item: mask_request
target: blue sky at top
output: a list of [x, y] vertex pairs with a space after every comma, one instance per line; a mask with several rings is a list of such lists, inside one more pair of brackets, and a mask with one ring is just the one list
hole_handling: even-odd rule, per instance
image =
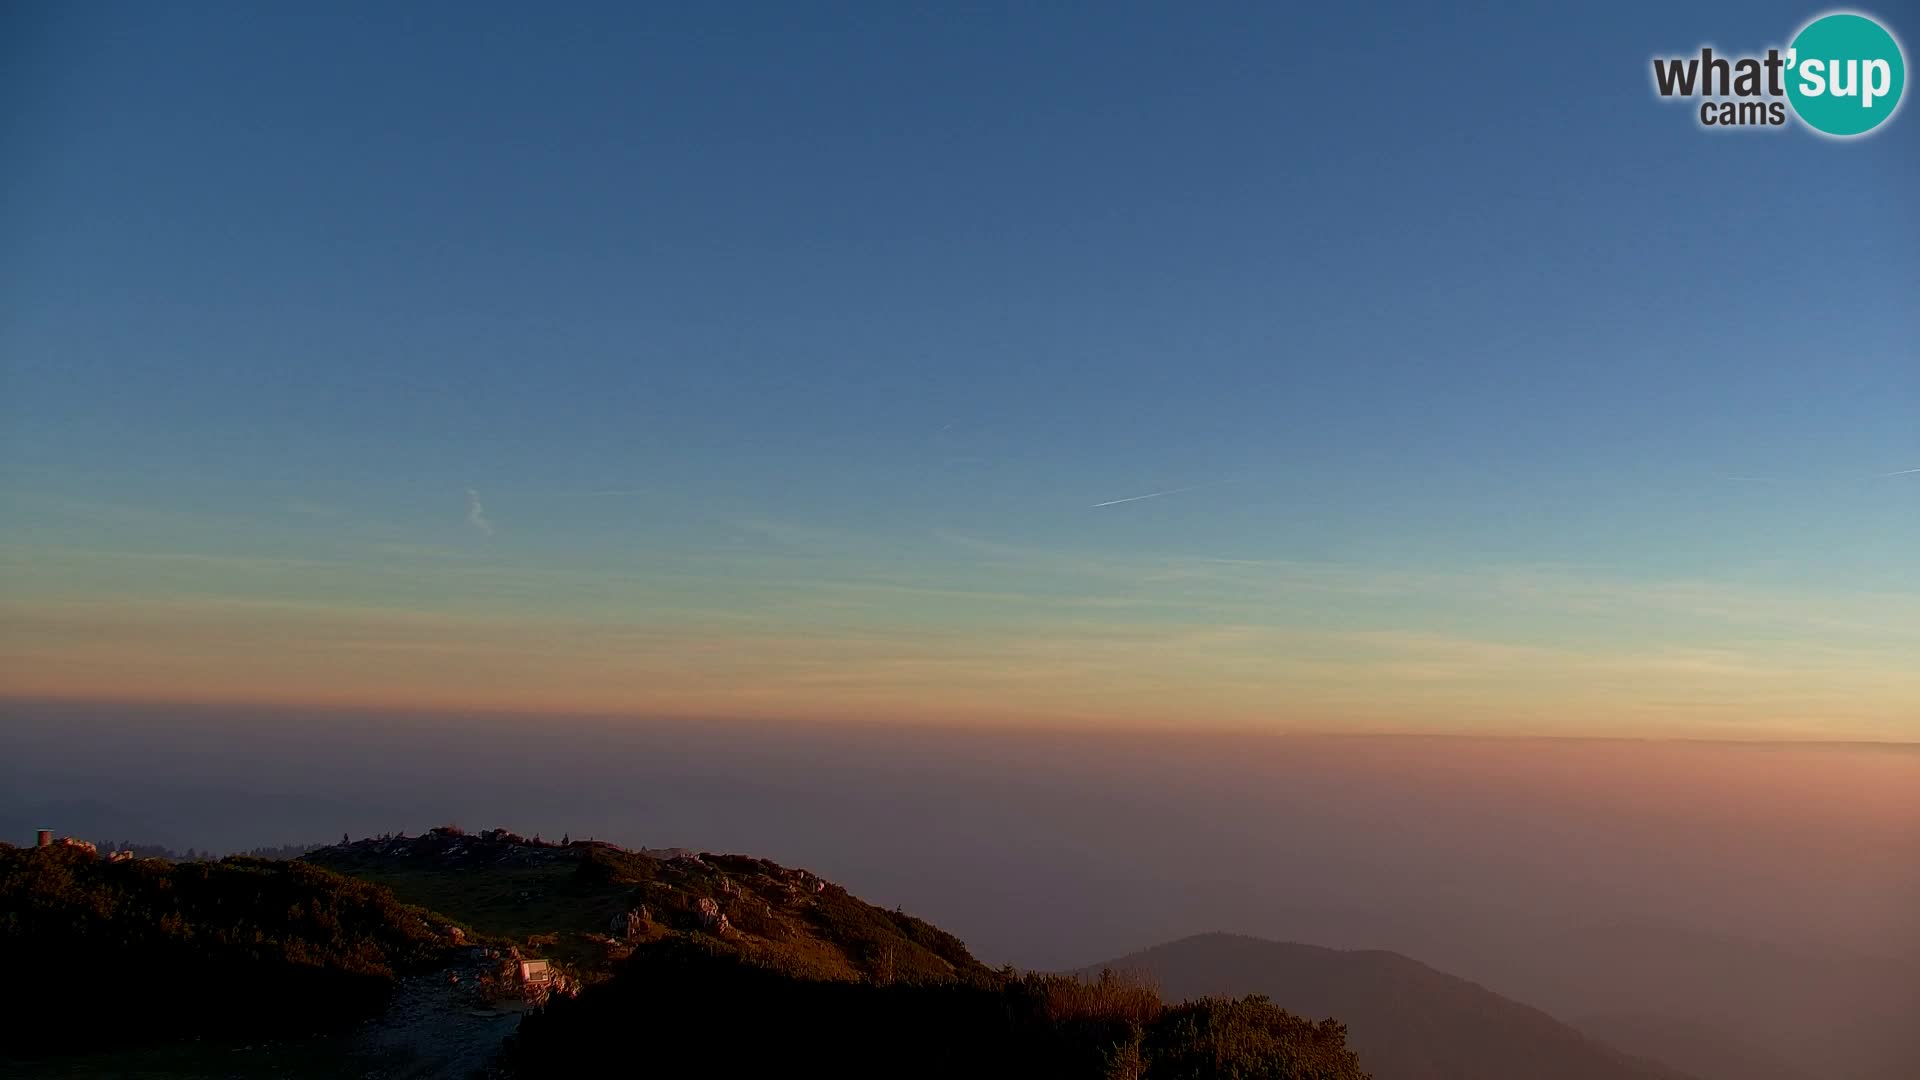
[[[1837, 144], [1800, 131], [1708, 132], [1649, 88], [1650, 55], [1780, 45], [1813, 8], [1727, 3], [1586, 8], [1011, 6], [954, 13], [908, 5], [739, 5], [720, 12], [642, 6], [354, 5], [304, 14], [249, 5], [13, 6], [0, 37], [0, 539], [23, 548], [377, 561], [380, 551], [446, 549], [492, 565], [633, 574], [716, 549], [743, 552], [733, 575], [780, 577], [782, 553], [880, 567], [921, 586], [991, 587], [982, 545], [1125, 563], [1180, 557], [1334, 565], [1399, 573], [1554, 567], [1628, 583], [1696, 582], [1878, 594], [1919, 592], [1920, 480], [1881, 474], [1920, 466], [1919, 129], [1910, 108], [1873, 138]], [[1091, 503], [1229, 478], [1234, 482], [1098, 510]], [[69, 582], [98, 592], [138, 570], [92, 567]], [[436, 585], [409, 602], [445, 608], [461, 599]], [[1886, 10], [1895, 32], [1920, 33], [1913, 11]], [[1021, 589], [1077, 588], [1035, 571]], [[490, 531], [468, 521], [472, 488]]]

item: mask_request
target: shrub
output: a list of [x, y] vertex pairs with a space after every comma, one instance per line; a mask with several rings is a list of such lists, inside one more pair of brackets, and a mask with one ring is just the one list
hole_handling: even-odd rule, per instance
[[[1202, 1001], [1169, 1008], [1142, 982], [1110, 975], [1089, 984], [1063, 976], [1008, 975], [994, 982], [827, 981], [792, 977], [757, 963], [708, 938], [677, 934], [636, 949], [614, 978], [529, 1015], [509, 1044], [507, 1063], [525, 1077], [618, 1073], [642, 1078], [716, 1073], [727, 1075], [830, 1075], [843, 1078], [922, 1077], [937, 1080], [986, 1077], [1111, 1080], [1365, 1080], [1336, 1023], [1310, 1024], [1258, 998]], [[673, 1034], [637, 1047], [626, 1036], [638, 1025]]]
[[0, 844], [0, 951], [14, 975], [0, 982], [0, 1006], [12, 1029], [50, 1039], [145, 1041], [171, 1036], [300, 1034], [347, 1023], [380, 1010], [400, 973], [433, 964], [451, 943], [430, 925], [423, 911], [400, 904], [390, 891], [307, 863], [235, 857], [218, 862], [107, 861], [76, 848], [22, 849]]

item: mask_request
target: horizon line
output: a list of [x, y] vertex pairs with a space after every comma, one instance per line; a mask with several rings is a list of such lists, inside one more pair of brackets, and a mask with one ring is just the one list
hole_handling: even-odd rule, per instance
[[1241, 736], [1289, 738], [1640, 743], [1799, 747], [1847, 747], [1920, 750], [1920, 739], [1770, 735], [1729, 735], [1478, 730], [1422, 730], [1374, 725], [1362, 728], [1233, 724], [1116, 723], [1102, 724], [1056, 719], [1016, 721], [994, 716], [971, 721], [890, 719], [855, 716], [824, 718], [809, 716], [726, 716], [589, 709], [540, 710], [508, 705], [431, 705], [272, 700], [181, 700], [8, 694], [0, 690], [0, 716], [20, 707], [61, 709], [100, 708], [155, 710], [196, 709], [218, 714], [255, 710], [270, 713], [317, 712], [334, 714], [426, 718], [514, 719], [600, 723], [613, 721], [669, 726], [719, 725], [800, 730], [890, 730], [906, 732], [946, 732], [983, 735], [1008, 733], [1084, 737]]

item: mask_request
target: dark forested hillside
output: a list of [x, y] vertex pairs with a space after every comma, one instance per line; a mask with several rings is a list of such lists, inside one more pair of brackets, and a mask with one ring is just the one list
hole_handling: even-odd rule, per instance
[[453, 944], [452, 928], [397, 900], [390, 890], [303, 863], [231, 857], [221, 862], [108, 861], [81, 847], [61, 845], [29, 849], [0, 844], [0, 954], [7, 956], [9, 975], [0, 985], [0, 1003], [12, 1034], [5, 1049], [16, 1054], [43, 1054], [65, 1043], [137, 1042], [192, 1036], [258, 1037], [325, 1030], [380, 1011], [399, 973], [433, 965]]
[[1338, 1022], [1301, 1020], [1261, 998], [1205, 999], [1167, 1006], [1152, 989], [1134, 981], [1001, 973], [920, 982], [804, 979], [755, 961], [717, 942], [677, 936], [636, 949], [613, 978], [529, 1016], [511, 1041], [505, 1064], [517, 1075], [532, 1078], [586, 1075], [615, 1071], [633, 1077], [823, 1075], [853, 1078], [1046, 1078], [1050, 1080], [1206, 1080], [1367, 1080]]

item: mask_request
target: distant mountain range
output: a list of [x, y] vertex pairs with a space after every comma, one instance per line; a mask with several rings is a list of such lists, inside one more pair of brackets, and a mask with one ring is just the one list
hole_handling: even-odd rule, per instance
[[1625, 1050], [1670, 1064], [1706, 1080], [1821, 1080], [1819, 1074], [1803, 1071], [1731, 1033], [1708, 1024], [1649, 1013], [1623, 1013], [1577, 1017], [1573, 1023], [1579, 1030]]
[[1215, 995], [1264, 994], [1289, 1012], [1311, 1018], [1334, 1016], [1347, 1025], [1350, 1044], [1376, 1080], [1688, 1080], [1688, 1075], [1658, 1062], [1633, 1057], [1585, 1034], [1543, 1012], [1393, 952], [1339, 950], [1216, 933], [1189, 937], [1089, 967], [1078, 974], [1093, 975], [1104, 969], [1145, 975], [1170, 999]]

